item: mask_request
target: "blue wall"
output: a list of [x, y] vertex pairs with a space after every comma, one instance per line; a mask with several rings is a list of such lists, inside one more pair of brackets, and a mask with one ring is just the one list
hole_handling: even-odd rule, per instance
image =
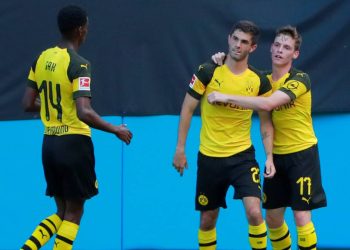
[[[186, 150], [190, 167], [181, 178], [171, 165], [176, 142], [178, 116], [151, 116], [147, 117], [106, 117], [111, 123], [127, 123], [134, 135], [132, 143], [128, 146], [124, 145], [112, 135], [93, 130], [96, 159], [96, 169], [98, 174], [100, 194], [87, 202], [84, 216], [74, 249], [79, 250], [136, 249], [197, 249], [198, 213], [194, 211], [194, 201], [196, 166], [200, 121], [197, 116], [193, 119]], [[0, 146], [1, 158], [1, 177], [0, 186], [1, 204], [0, 250], [18, 249], [42, 218], [54, 212], [54, 201], [44, 196], [45, 184], [41, 164], [41, 150], [42, 126], [40, 120], [0, 122], [1, 141]], [[350, 173], [348, 154], [350, 114], [341, 115], [314, 116], [314, 127], [319, 140], [323, 179], [329, 204], [327, 208], [315, 210], [313, 216], [318, 235], [319, 247], [350, 247], [347, 231], [350, 220], [345, 214], [350, 206], [347, 190]], [[219, 249], [249, 249], [247, 238], [247, 225], [241, 201], [232, 201], [232, 189], [228, 195], [228, 209], [221, 211], [217, 228]], [[258, 162], [263, 165], [264, 157], [259, 131], [258, 118], [253, 119], [252, 138], [256, 148]], [[291, 211], [287, 210], [287, 218], [292, 233], [295, 240], [295, 230]], [[48, 245], [42, 249], [52, 249], [52, 240]]]

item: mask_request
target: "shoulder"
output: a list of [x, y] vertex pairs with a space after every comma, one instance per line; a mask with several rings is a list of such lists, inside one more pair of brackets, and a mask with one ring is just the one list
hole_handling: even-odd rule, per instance
[[205, 85], [207, 85], [211, 80], [213, 76], [215, 70], [218, 66], [218, 65], [212, 62], [207, 62], [200, 65], [199, 66], [197, 71], [195, 75], [196, 75], [199, 80]]
[[294, 82], [296, 81], [301, 83], [305, 85], [308, 90], [311, 88], [311, 83], [310, 78], [308, 74], [300, 70], [293, 68], [292, 68], [290, 72], [290, 74], [288, 78], [286, 80], [286, 84], [289, 81]]
[[49, 51], [53, 49], [54, 48], [47, 48], [47, 49], [40, 52], [35, 58], [35, 59], [32, 64], [31, 67], [34, 73], [36, 70], [36, 68], [38, 63], [39, 63], [39, 65], [42, 60], [39, 59], [43, 58], [44, 58], [44, 57]]
[[249, 70], [250, 70], [258, 76], [261, 80], [265, 81], [267, 79], [266, 75], [267, 76], [266, 72], [262, 70], [260, 70], [256, 68], [251, 65], [248, 65]]
[[67, 53], [69, 54], [70, 58], [70, 60], [68, 68], [68, 76], [71, 81], [76, 78], [79, 77], [90, 77], [91, 75], [91, 66], [89, 61], [71, 49], [67, 49]]
[[75, 51], [72, 49], [67, 49], [67, 53], [68, 53], [70, 57], [71, 63], [76, 64], [90, 64], [88, 60], [81, 56]]
[[272, 89], [270, 82], [267, 76], [267, 72], [265, 71], [259, 70], [254, 67], [250, 65], [248, 65], [248, 67], [251, 71], [257, 75], [260, 80], [260, 88], [259, 95], [266, 93]]

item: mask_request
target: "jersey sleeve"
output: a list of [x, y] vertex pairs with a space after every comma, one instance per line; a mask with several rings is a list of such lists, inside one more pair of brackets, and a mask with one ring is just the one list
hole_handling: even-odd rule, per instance
[[267, 72], [263, 71], [261, 71], [257, 69], [250, 65], [249, 64], [249, 69], [253, 71], [259, 78], [260, 79], [260, 83], [258, 95], [261, 96], [267, 96], [271, 95], [272, 91], [272, 87], [270, 82], [267, 77]]
[[73, 90], [73, 99], [75, 99], [79, 97], [91, 97], [91, 67], [89, 61], [88, 61], [77, 54], [73, 52], [70, 52], [71, 61], [70, 62], [68, 69], [68, 76], [71, 82], [72, 82]]
[[308, 75], [308, 74], [301, 72], [297, 72], [293, 74], [291, 74], [291, 75], [285, 82], [279, 90], [285, 93], [293, 100], [309, 91], [311, 87], [310, 79]]
[[206, 87], [209, 83], [211, 80], [217, 65], [213, 63], [205, 63], [200, 65], [197, 71], [193, 76], [190, 83], [189, 82], [189, 87], [187, 93], [191, 95], [193, 97], [198, 100], [200, 100], [205, 91]]
[[39, 59], [36, 59], [33, 63], [30, 69], [27, 81], [27, 86], [32, 88], [38, 91], [38, 87], [35, 76], [35, 72], [37, 61]]
[[270, 82], [265, 74], [261, 74], [260, 76], [260, 80], [261, 82], [258, 95], [261, 96], [270, 96], [272, 93], [272, 87], [270, 83]]

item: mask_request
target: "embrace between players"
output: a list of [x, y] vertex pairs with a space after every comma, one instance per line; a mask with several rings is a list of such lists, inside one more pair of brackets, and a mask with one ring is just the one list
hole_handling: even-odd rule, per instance
[[[311, 82], [307, 74], [292, 67], [293, 60], [297, 59], [300, 53], [301, 37], [296, 28], [289, 25], [278, 29], [271, 47], [272, 71], [263, 73], [248, 64], [248, 57], [256, 48], [260, 32], [257, 26], [249, 21], [240, 21], [234, 25], [228, 36], [228, 54], [220, 53], [214, 55], [211, 62], [200, 65], [197, 72], [193, 76], [183, 103], [178, 131], [178, 139], [173, 164], [176, 170], [182, 175], [187, 166], [185, 151], [186, 140], [193, 112], [200, 102], [202, 125], [200, 135], [200, 144], [197, 161], [196, 210], [200, 210], [200, 224], [198, 234], [199, 250], [215, 250], [217, 245], [216, 226], [220, 207], [226, 208], [225, 196], [230, 185], [234, 187], [234, 199], [242, 199], [249, 226], [248, 238], [252, 249], [267, 249], [267, 230], [273, 250], [291, 249], [292, 243], [288, 227], [284, 219], [284, 214], [287, 207], [292, 207], [298, 236], [297, 243], [299, 249], [316, 249], [317, 241], [316, 231], [311, 219], [311, 210], [328, 205], [321, 181], [321, 172], [316, 138], [313, 128], [311, 114]], [[250, 136], [252, 109], [259, 113], [261, 134], [266, 156], [263, 189], [263, 206], [266, 210], [266, 225], [263, 219], [260, 204], [261, 195], [260, 180], [260, 169], [255, 159], [255, 153]]]

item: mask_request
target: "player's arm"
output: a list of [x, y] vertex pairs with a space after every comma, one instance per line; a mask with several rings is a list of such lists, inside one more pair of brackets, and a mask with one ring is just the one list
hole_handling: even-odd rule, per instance
[[22, 99], [22, 105], [25, 112], [39, 112], [40, 110], [40, 99], [39, 95], [38, 88], [35, 77], [35, 71], [37, 60], [37, 58], [32, 65], [30, 69], [28, 77], [27, 84], [24, 95]]
[[272, 152], [273, 148], [273, 144], [274, 130], [271, 116], [271, 112], [263, 111], [258, 111], [259, 116], [260, 120], [260, 131], [265, 152], [266, 156], [265, 167], [264, 177], [269, 178], [273, 177], [276, 172], [275, 167], [273, 161], [273, 154]]
[[188, 133], [189, 130], [192, 117], [195, 110], [198, 105], [199, 101], [187, 93], [183, 102], [180, 117], [178, 132], [177, 144], [175, 154], [173, 160], [173, 165], [178, 172], [179, 172], [182, 177], [184, 169], [185, 168], [187, 168], [187, 161], [185, 153], [185, 146]]
[[231, 95], [223, 94], [215, 91], [208, 95], [208, 102], [212, 104], [219, 102], [231, 103], [245, 108], [252, 109], [258, 111], [270, 111], [277, 107], [290, 102], [292, 98], [285, 93], [279, 90], [277, 90], [271, 95], [267, 97], [260, 96], [254, 97]]
[[128, 144], [130, 143], [132, 138], [132, 134], [127, 127], [123, 124], [119, 126], [116, 126], [107, 122], [100, 117], [93, 109], [91, 106], [91, 101], [89, 97], [88, 97], [82, 96], [84, 97], [79, 97], [75, 99], [77, 111], [77, 115], [79, 119], [91, 127], [107, 132], [115, 134], [118, 138]]
[[22, 104], [25, 111], [26, 112], [39, 112], [40, 110], [40, 101], [38, 91], [31, 87], [29, 87], [27, 86], [22, 100]]

